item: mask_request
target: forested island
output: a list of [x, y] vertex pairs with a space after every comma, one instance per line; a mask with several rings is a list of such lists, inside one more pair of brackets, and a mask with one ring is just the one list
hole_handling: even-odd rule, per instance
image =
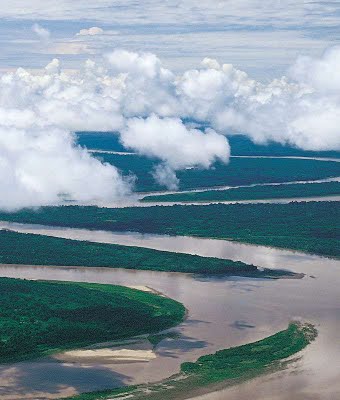
[[[326, 162], [310, 159], [251, 158], [231, 158], [229, 164], [215, 163], [213, 168], [209, 169], [204, 169], [196, 168], [180, 170], [176, 174], [179, 180], [179, 190], [197, 189], [207, 187], [224, 186], [228, 185], [233, 186], [254, 184], [259, 183], [278, 183], [296, 181], [303, 181], [323, 179], [332, 177], [336, 177], [340, 175], [340, 163], [331, 161]], [[102, 161], [117, 166], [124, 176], [132, 175], [137, 178], [135, 185], [137, 191], [143, 192], [164, 190], [164, 187], [155, 181], [152, 172], [159, 161], [140, 156], [136, 154], [125, 155], [101, 153], [94, 153], [96, 157]]]
[[171, 207], [156, 206], [143, 208], [137, 207], [109, 209], [109, 208], [72, 206], [50, 207], [43, 207], [38, 210], [27, 209], [12, 213], [0, 213], [0, 220], [58, 226], [116, 231], [128, 231], [174, 235], [184, 235], [224, 239], [303, 251], [333, 257], [340, 257], [340, 238], [338, 224], [340, 213], [340, 202], [292, 202], [287, 204], [232, 204], [228, 205], [218, 204], [203, 206], [176, 205]]
[[293, 322], [286, 329], [259, 341], [240, 346], [219, 351], [213, 354], [200, 357], [196, 362], [186, 362], [181, 365], [181, 372], [161, 382], [121, 388], [94, 393], [81, 394], [67, 399], [71, 400], [103, 400], [107, 399], [152, 400], [184, 400], [225, 387], [237, 384], [245, 380], [250, 379], [270, 371], [280, 370], [292, 361], [285, 361], [302, 350], [317, 337], [317, 332], [313, 325]]
[[25, 359], [46, 355], [68, 349], [77, 348], [96, 343], [132, 337], [138, 335], [157, 332], [176, 325], [183, 321], [185, 314], [185, 309], [183, 305], [171, 299], [151, 293], [119, 286], [103, 284], [48, 282], [4, 278], [0, 278], [0, 363]]
[[146, 202], [198, 202], [221, 201], [257, 200], [268, 199], [286, 198], [311, 197], [334, 196], [340, 196], [340, 182], [324, 182], [322, 183], [285, 184], [249, 187], [240, 187], [223, 190], [210, 190], [179, 193], [167, 194], [151, 195], [143, 197], [141, 201]]
[[[256, 155], [261, 156], [289, 156], [335, 158], [340, 158], [340, 151], [310, 151], [275, 142], [266, 142], [262, 144], [253, 142], [248, 136], [240, 134], [232, 134], [228, 139], [232, 152], [232, 156], [252, 156]], [[119, 140], [119, 132], [107, 132], [87, 131], [85, 132], [76, 132], [75, 137], [78, 144], [88, 149], [124, 152], [130, 151], [130, 149], [123, 146]], [[193, 122], [204, 128], [205, 126], [195, 121], [189, 120], [185, 122], [191, 123]]]
[[295, 273], [285, 270], [258, 269], [256, 266], [247, 264], [242, 262], [180, 253], [161, 251], [139, 247], [117, 245], [59, 238], [41, 235], [20, 233], [6, 230], [0, 230], [0, 264], [15, 264], [38, 265], [93, 267], [124, 268], [128, 269], [199, 274], [228, 275], [267, 278], [294, 277]]

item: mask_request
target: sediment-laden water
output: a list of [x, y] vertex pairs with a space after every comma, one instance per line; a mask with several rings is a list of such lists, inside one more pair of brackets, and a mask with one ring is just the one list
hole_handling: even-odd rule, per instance
[[162, 379], [177, 371], [181, 362], [195, 359], [202, 355], [227, 347], [235, 346], [265, 337], [285, 328], [291, 319], [298, 318], [314, 323], [319, 331], [318, 339], [301, 353], [302, 357], [291, 365], [289, 369], [216, 393], [204, 396], [200, 400], [241, 399], [314, 399], [334, 400], [340, 397], [340, 373], [338, 368], [340, 357], [340, 265], [339, 261], [302, 253], [218, 240], [129, 233], [117, 234], [108, 232], [7, 223], [1, 223], [0, 228], [9, 228], [22, 232], [29, 232], [67, 238], [130, 245], [238, 260], [264, 267], [286, 269], [307, 274], [303, 279], [264, 280], [244, 278], [217, 279], [213, 277], [201, 278], [183, 274], [141, 271], [113, 270], [106, 268], [83, 268], [0, 265], [0, 275], [19, 278], [108, 283], [135, 286], [148, 286], [183, 303], [189, 311], [188, 320], [173, 330], [181, 335], [177, 338], [163, 340], [156, 348], [157, 357], [149, 362], [122, 364], [101, 363], [99, 358], [94, 363], [86, 364], [58, 361], [51, 358], [0, 366], [0, 396], [3, 400], [56, 398], [79, 392], [97, 390], [110, 387]]

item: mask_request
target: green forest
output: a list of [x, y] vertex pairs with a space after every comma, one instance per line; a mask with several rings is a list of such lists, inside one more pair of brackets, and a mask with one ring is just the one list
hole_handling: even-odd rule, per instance
[[340, 195], [340, 182], [326, 182], [322, 183], [313, 183], [281, 185], [274, 185], [250, 187], [244, 187], [232, 188], [225, 190], [210, 190], [198, 192], [178, 193], [170, 194], [145, 196], [141, 201], [148, 202], [198, 202], [221, 201], [257, 200], [266, 199], [286, 198], [307, 197], [333, 196]]
[[94, 393], [83, 394], [69, 398], [69, 400], [96, 400], [128, 398], [132, 400], [181, 400], [191, 398], [199, 394], [203, 387], [205, 392], [209, 392], [209, 385], [214, 391], [214, 385], [224, 382], [225, 386], [234, 385], [244, 380], [256, 377], [270, 370], [279, 370], [290, 362], [285, 360], [301, 351], [317, 337], [317, 331], [311, 324], [291, 323], [288, 328], [262, 340], [244, 345], [219, 351], [213, 354], [200, 357], [196, 362], [186, 362], [182, 364], [180, 373], [158, 383], [140, 385]]
[[[231, 152], [233, 156], [252, 156], [256, 155], [263, 156], [294, 156], [313, 157], [336, 158], [340, 158], [340, 151], [308, 151], [282, 144], [275, 142], [267, 142], [263, 144], [253, 143], [250, 138], [244, 135], [236, 134], [232, 135], [227, 137], [231, 148]], [[89, 149], [116, 151], [123, 151], [121, 152], [131, 151], [131, 149], [126, 148], [120, 143], [118, 132], [104, 132], [89, 131], [85, 132], [76, 132], [75, 137], [78, 144]], [[185, 121], [188, 122], [194, 122], [192, 121]], [[198, 122], [194, 121], [197, 125]]]
[[303, 251], [333, 257], [340, 257], [339, 228], [340, 206], [339, 202], [292, 202], [288, 204], [233, 204], [229, 205], [217, 204], [206, 206], [195, 206], [177, 205], [170, 207], [155, 206], [142, 208], [138, 207], [113, 209], [94, 207], [66, 206], [58, 207], [43, 207], [36, 211], [32, 210], [24, 210], [14, 213], [0, 213], [0, 220], [70, 227], [118, 231], [130, 231], [174, 235], [186, 235], [224, 239]]
[[252, 156], [256, 155], [265, 156], [292, 156], [315, 157], [321, 157], [340, 158], [340, 151], [320, 151], [302, 150], [301, 148], [293, 147], [288, 144], [282, 144], [277, 142], [271, 141], [267, 141], [261, 144], [259, 143], [254, 143], [248, 136], [240, 134], [232, 135], [227, 137], [231, 148], [232, 155]]
[[203, 257], [186, 254], [161, 251], [144, 248], [73, 240], [40, 235], [19, 233], [0, 229], [0, 263], [5, 264], [45, 265], [66, 266], [102, 267], [171, 272], [176, 272], [198, 274], [211, 274], [273, 278], [293, 275], [293, 272], [277, 270], [258, 269], [254, 266], [241, 262], [208, 257]]
[[184, 306], [174, 300], [151, 293], [119, 286], [96, 284], [31, 281], [6, 278], [0, 278], [0, 362], [16, 361], [48, 354], [65, 349], [74, 348], [110, 340], [120, 339], [153, 332], [157, 332], [178, 324], [184, 319], [185, 311]]
[[[308, 159], [242, 158], [231, 158], [229, 164], [215, 163], [213, 168], [203, 170], [198, 168], [178, 171], [176, 176], [180, 179], [179, 188], [181, 190], [230, 185], [231, 186], [246, 185], [258, 183], [278, 183], [290, 181], [315, 180], [332, 177], [336, 177], [340, 175], [340, 163], [331, 161], [327, 162]], [[148, 158], [136, 155], [122, 155], [114, 154], [94, 153], [96, 157], [102, 161], [113, 165], [122, 171], [123, 175], [133, 175], [137, 177], [136, 184], [136, 190], [142, 192], [164, 190], [164, 186], [159, 185], [153, 178], [152, 171], [159, 162]]]

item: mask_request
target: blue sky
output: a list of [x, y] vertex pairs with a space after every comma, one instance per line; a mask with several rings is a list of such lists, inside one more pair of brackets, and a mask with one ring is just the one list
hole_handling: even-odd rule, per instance
[[[197, 67], [204, 57], [216, 58], [223, 63], [231, 63], [260, 80], [267, 81], [284, 73], [288, 65], [292, 64], [298, 55], [319, 56], [325, 48], [339, 43], [340, 9], [340, 1], [336, 1], [224, 0], [207, 1], [179, 0], [162, 1], [148, 0], [143, 1], [129, 0], [61, 0], [57, 1], [53, 0], [2, 0], [0, 10], [0, 70], [6, 70], [19, 67], [40, 69], [56, 56], [61, 60], [64, 68], [77, 69], [83, 61], [89, 58], [96, 60], [101, 58], [106, 52], [119, 48], [135, 51], [147, 51], [157, 54], [168, 68], [180, 72], [187, 69]], [[99, 27], [104, 31], [95, 35], [79, 35], [79, 30]], [[35, 23], [48, 32], [44, 38], [31, 28]]]

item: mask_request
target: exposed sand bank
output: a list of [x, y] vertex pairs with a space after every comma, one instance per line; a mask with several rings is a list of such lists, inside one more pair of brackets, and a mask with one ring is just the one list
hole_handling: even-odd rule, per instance
[[86, 349], [74, 350], [61, 353], [55, 355], [54, 358], [61, 361], [66, 362], [94, 363], [100, 361], [100, 363], [139, 362], [147, 362], [151, 360], [156, 358], [156, 354], [150, 349], [142, 350], [125, 349], [127, 348], [119, 349], [104, 348], [102, 349]]

